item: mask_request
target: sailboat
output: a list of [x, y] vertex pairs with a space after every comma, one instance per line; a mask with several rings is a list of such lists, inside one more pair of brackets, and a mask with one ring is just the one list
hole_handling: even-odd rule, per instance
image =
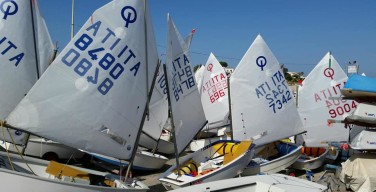
[[275, 173], [285, 169], [292, 164], [299, 158], [301, 146], [280, 141], [281, 140], [304, 132], [302, 124], [291, 92], [284, 77], [279, 63], [261, 36], [262, 35], [258, 35], [245, 54], [236, 68], [230, 79], [231, 112], [232, 122], [233, 139], [237, 140], [248, 139], [252, 139], [256, 145], [255, 155], [249, 163], [242, 173], [243, 176], [259, 174], [260, 173]]
[[304, 134], [297, 138], [297, 142], [304, 145], [303, 156], [292, 166], [297, 169], [317, 169], [324, 163], [326, 156], [334, 160], [338, 155], [338, 150], [332, 152], [334, 153], [329, 155], [329, 145], [333, 142], [348, 142], [349, 131], [345, 129], [343, 124], [334, 124], [328, 123], [328, 119], [341, 119], [349, 114], [356, 108], [357, 104], [355, 101], [350, 101], [333, 99], [330, 97], [340, 97], [341, 93], [340, 89], [346, 84], [347, 76], [329, 51], [309, 74], [302, 83], [298, 90], [298, 108], [307, 133]]
[[197, 73], [202, 73], [202, 77], [198, 80], [202, 81], [198, 85], [200, 94], [201, 96], [201, 100], [206, 117], [208, 121], [208, 125], [196, 136], [198, 136], [196, 140], [192, 140], [190, 144], [190, 151], [196, 151], [202, 148], [207, 145], [223, 138], [227, 129], [229, 125], [228, 115], [229, 111], [228, 89], [227, 87], [228, 79], [225, 71], [219, 62], [216, 58], [212, 52], [207, 61], [205, 66], [201, 67]]
[[[148, 5], [146, 1], [114, 0], [95, 11], [68, 45], [59, 55], [48, 69], [5, 120], [2, 125], [6, 127], [32, 133], [67, 145], [72, 147], [121, 159], [133, 161], [146, 114], [145, 112], [150, 98], [152, 85], [155, 79], [155, 73], [158, 62], [156, 46]], [[9, 190], [30, 191], [145, 191], [149, 188], [140, 182], [133, 180], [124, 181], [118, 176], [86, 169], [15, 155], [0, 153], [1, 165], [0, 172], [2, 188]]]
[[[3, 25], [0, 32], [0, 49], [2, 53], [0, 60], [2, 64], [2, 68], [0, 72], [2, 79], [0, 82], [0, 88], [5, 91], [0, 91], [0, 118], [4, 120], [26, 94], [47, 68], [53, 59], [55, 53], [53, 45], [44, 20], [40, 12], [37, 1], [22, 1], [19, 0], [10, 2], [4, 2], [2, 6], [7, 7], [12, 11], [8, 14], [4, 14], [2, 21]], [[0, 140], [10, 142], [19, 145], [23, 145], [27, 143], [28, 134], [14, 130], [5, 131]]]
[[[0, 74], [3, 79], [1, 80], [0, 87], [3, 90], [0, 94], [2, 99], [0, 102], [0, 118], [5, 119], [10, 112], [20, 101], [44, 72], [55, 57], [56, 51], [51, 39], [44, 19], [41, 14], [37, 1], [16, 1], [12, 2], [5, 2], [3, 7], [9, 7], [10, 10], [15, 9], [14, 13], [7, 15], [3, 21], [4, 25], [0, 33], [1, 37], [0, 49], [2, 50], [3, 55], [0, 60], [3, 65]], [[20, 152], [25, 154], [42, 158], [59, 160], [64, 159], [69, 159], [70, 157], [81, 158], [83, 154], [76, 149], [42, 138], [19, 131], [13, 130], [3, 130], [4, 134], [0, 134], [1, 146], [7, 150], [16, 153]], [[23, 18], [32, 18], [30, 20]]]
[[[184, 50], [184, 41], [181, 37], [169, 15], [168, 16], [168, 24], [169, 26], [167, 40], [167, 53], [165, 69], [167, 77], [168, 97], [170, 114], [172, 125], [172, 131], [175, 145], [176, 157], [176, 163], [163, 173], [159, 179], [167, 190], [169, 190], [188, 186], [196, 183], [212, 181], [236, 176], [245, 166], [249, 162], [253, 145], [250, 141], [234, 142], [220, 141], [204, 147], [203, 149], [179, 158], [182, 154], [192, 139], [203, 127], [207, 123], [198, 91], [189, 57], [188, 52]], [[227, 144], [230, 146], [225, 150]]]
[[[142, 146], [153, 150], [154, 151], [169, 155], [174, 154], [174, 146], [172, 142], [170, 142], [171, 124], [170, 120], [168, 117], [168, 103], [167, 98], [166, 77], [162, 67], [161, 67], [158, 73], [156, 83], [151, 100], [149, 110], [149, 115], [144, 125], [143, 130], [144, 134], [141, 135], [140, 144]], [[188, 36], [184, 40], [185, 43], [183, 47], [184, 50], [189, 51], [189, 49], [195, 30], [192, 30]], [[163, 139], [164, 136], [167, 139]]]

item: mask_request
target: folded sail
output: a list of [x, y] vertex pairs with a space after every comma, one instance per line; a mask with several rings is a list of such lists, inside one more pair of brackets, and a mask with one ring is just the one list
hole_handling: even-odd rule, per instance
[[231, 87], [231, 96], [233, 127], [233, 138], [239, 140], [253, 138], [256, 145], [261, 145], [292, 136], [303, 132], [302, 125], [296, 106], [293, 95], [287, 84], [279, 63], [260, 35], [258, 35], [236, 68], [231, 77], [230, 83]]
[[328, 124], [328, 119], [342, 120], [357, 107], [356, 101], [332, 99], [335, 97], [341, 97], [341, 89], [346, 84], [347, 76], [333, 56], [328, 52], [309, 74], [303, 82], [298, 91], [298, 109], [302, 119], [304, 127], [307, 131], [303, 136], [306, 146], [314, 147], [323, 146], [327, 146], [327, 142], [344, 141], [348, 141], [349, 131], [344, 128], [344, 124], [337, 123], [333, 124]]
[[6, 120], [8, 124], [72, 147], [121, 159], [130, 159], [146, 104], [148, 93], [158, 60], [153, 30], [148, 9], [144, 1], [115, 0], [96, 10], [68, 45], [59, 55], [44, 74]]
[[201, 95], [201, 100], [205, 114], [209, 124], [209, 127], [219, 127], [228, 124], [227, 118], [229, 110], [228, 102], [228, 95], [227, 76], [225, 70], [216, 58], [213, 53], [211, 53], [206, 63], [205, 67], [203, 67], [203, 72], [202, 83], [200, 87], [199, 87]]
[[171, 108], [175, 130], [175, 134], [177, 145], [177, 153], [180, 154], [190, 142], [197, 133], [204, 125], [206, 121], [200, 98], [194, 76], [193, 67], [191, 66], [188, 49], [185, 49], [186, 46], [184, 41], [177, 30], [170, 16], [168, 16], [168, 23], [169, 27], [168, 31], [166, 61], [167, 75], [169, 87], [169, 92], [171, 100]]
[[[6, 9], [1, 20], [0, 37], [0, 48], [1, 54], [0, 61], [1, 65], [0, 76], [0, 99], [0, 118], [4, 120], [31, 88], [40, 76], [46, 69], [52, 60], [54, 55], [54, 48], [44, 20], [37, 5], [37, 1], [25, 0], [15, 0], [13, 1], [6, 1], [1, 4], [2, 8]], [[11, 130], [12, 140], [7, 135], [4, 140], [18, 144], [24, 144], [26, 139], [26, 134], [19, 131]], [[2, 135], [0, 138], [3, 140]]]

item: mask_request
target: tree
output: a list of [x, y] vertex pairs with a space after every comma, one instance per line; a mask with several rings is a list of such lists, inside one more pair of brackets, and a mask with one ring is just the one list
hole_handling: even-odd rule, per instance
[[202, 66], [204, 66], [200, 64], [195, 66], [194, 67], [194, 72], [195, 72]]
[[224, 61], [222, 61], [218, 62], [223, 66], [221, 67], [228, 67], [228, 63]]
[[290, 73], [288, 73], [288, 68], [282, 67], [285, 78], [289, 83], [292, 79], [292, 75], [291, 77]]

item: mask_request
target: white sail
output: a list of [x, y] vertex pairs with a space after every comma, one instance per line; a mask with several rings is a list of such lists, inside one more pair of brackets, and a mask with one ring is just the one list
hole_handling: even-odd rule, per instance
[[[0, 21], [0, 49], [1, 53], [0, 62], [2, 64], [0, 72], [0, 89], [4, 91], [0, 91], [0, 118], [4, 120], [31, 88], [50, 63], [54, 55], [54, 48], [46, 26], [37, 4], [37, 1], [25, 0], [17, 0], [13, 1], [4, 1], [1, 6], [5, 11], [2, 12], [2, 18]], [[6, 138], [0, 137], [3, 140], [17, 144], [25, 144], [27, 135], [20, 131], [10, 130], [11, 137], [5, 132]]]
[[121, 159], [129, 159], [132, 154], [147, 100], [147, 96], [158, 60], [153, 30], [148, 9], [144, 1], [115, 0], [96, 10], [69, 44], [59, 55], [39, 80], [6, 120], [10, 125], [76, 148]]
[[344, 124], [337, 123], [333, 124], [328, 124], [328, 119], [342, 120], [350, 113], [354, 110], [357, 104], [355, 101], [347, 100], [339, 100], [329, 98], [331, 97], [340, 97], [341, 95], [340, 89], [343, 87], [347, 79], [347, 76], [333, 56], [328, 52], [309, 74], [302, 83], [298, 91], [298, 109], [303, 122], [304, 127], [307, 131], [307, 133], [303, 134], [304, 141], [306, 146], [315, 147], [324, 146], [328, 146], [327, 142], [340, 141], [348, 141], [349, 130], [344, 128]]
[[228, 102], [228, 95], [227, 76], [225, 70], [216, 58], [213, 53], [211, 53], [205, 65], [202, 79], [202, 84], [200, 88], [201, 100], [205, 114], [209, 124], [209, 127], [219, 127], [228, 124], [227, 118], [229, 110]]
[[192, 30], [184, 40], [186, 48], [187, 49], [189, 49], [193, 38], [193, 36], [196, 30], [194, 29], [192, 29]]
[[197, 133], [204, 125], [206, 121], [205, 116], [200, 99], [197, 86], [194, 77], [193, 67], [191, 65], [187, 49], [185, 49], [184, 41], [177, 30], [170, 16], [168, 16], [168, 20], [169, 30], [168, 28], [166, 63], [168, 83], [169, 85], [169, 92], [171, 100], [171, 108], [174, 126], [175, 128], [175, 137], [177, 144], [177, 154], [180, 154], [190, 142]]
[[34, 21], [36, 29], [36, 34], [38, 51], [37, 51], [39, 63], [39, 72], [40, 76], [42, 75], [47, 68], [52, 62], [55, 56], [56, 47], [54, 45], [49, 34], [47, 26], [39, 8], [38, 4], [36, 0], [32, 0], [34, 11]]
[[[204, 70], [204, 66], [200, 65], [198, 69], [196, 70], [195, 75], [195, 80], [197, 84], [197, 86], [198, 88], [201, 87], [202, 83], [203, 74]], [[201, 89], [198, 89], [199, 92], [201, 95]]]
[[231, 91], [232, 117], [233, 123], [233, 139], [240, 140], [250, 138], [254, 139], [254, 144], [261, 145], [292, 136], [303, 132], [302, 125], [298, 112], [296, 108], [292, 92], [289, 88], [281, 70], [279, 63], [260, 35], [258, 35], [236, 68], [230, 79]]
[[149, 115], [146, 119], [143, 127], [143, 131], [145, 132], [156, 140], [160, 138], [162, 130], [168, 118], [168, 105], [167, 96], [166, 79], [163, 71], [163, 67], [160, 67], [159, 70], [156, 80], [149, 106]]
[[[158, 73], [153, 91], [152, 97], [150, 101], [149, 108], [149, 115], [146, 120], [143, 127], [143, 131], [156, 140], [160, 138], [161, 134], [163, 128], [167, 122], [168, 116], [168, 105], [167, 96], [166, 79], [164, 74], [163, 67], [160, 67]], [[185, 39], [185, 50], [189, 51], [189, 49], [195, 30], [192, 30], [189, 34]]]

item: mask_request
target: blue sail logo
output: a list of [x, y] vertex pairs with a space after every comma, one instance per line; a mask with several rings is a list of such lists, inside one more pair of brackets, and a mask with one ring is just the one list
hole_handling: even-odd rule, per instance
[[9, 15], [13, 15], [17, 13], [18, 11], [18, 6], [16, 2], [12, 0], [7, 0], [3, 1], [0, 5], [0, 9], [2, 13], [4, 13], [3, 19], [6, 20]]

